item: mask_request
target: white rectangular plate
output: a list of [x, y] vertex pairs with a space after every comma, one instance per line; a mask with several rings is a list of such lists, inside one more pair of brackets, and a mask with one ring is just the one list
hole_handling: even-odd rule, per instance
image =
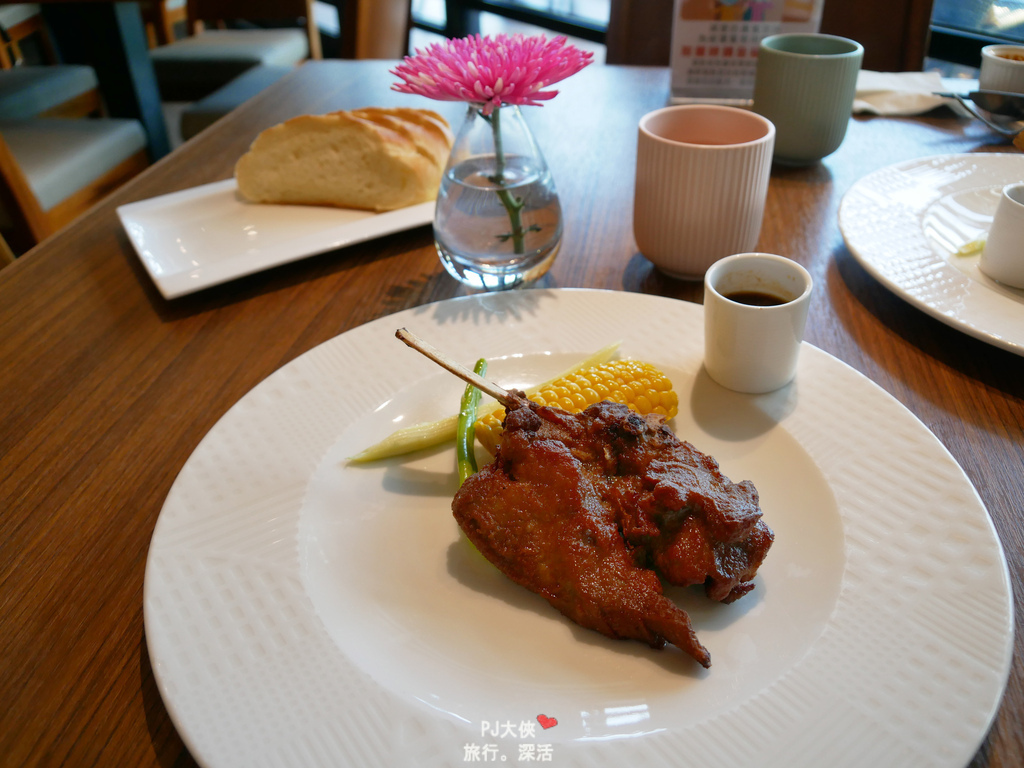
[[384, 213], [318, 206], [253, 204], [242, 199], [233, 178], [121, 206], [116, 211], [139, 257], [162, 295], [170, 299], [282, 264], [430, 223], [434, 217], [434, 201]]

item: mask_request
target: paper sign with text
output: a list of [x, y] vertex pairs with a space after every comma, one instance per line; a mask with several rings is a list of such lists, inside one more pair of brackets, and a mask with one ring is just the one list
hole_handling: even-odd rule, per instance
[[671, 58], [672, 80], [671, 103], [706, 102], [746, 105], [752, 99], [758, 47], [761, 39], [775, 34], [793, 32], [818, 32], [824, 0], [675, 0]]

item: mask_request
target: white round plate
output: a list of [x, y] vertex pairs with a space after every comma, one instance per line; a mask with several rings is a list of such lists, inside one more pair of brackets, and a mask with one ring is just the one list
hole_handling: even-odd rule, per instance
[[[241, 399], [202, 440], [172, 487], [154, 532], [144, 584], [146, 634], [152, 665], [171, 717], [195, 758], [204, 766], [457, 766], [472, 762], [546, 761], [558, 766], [755, 766], [759, 768], [917, 766], [962, 767], [977, 750], [997, 709], [1008, 673], [1013, 631], [1007, 566], [991, 521], [967, 477], [935, 437], [892, 397], [835, 358], [805, 344], [796, 383], [768, 396], [739, 395], [717, 387], [702, 370], [702, 313], [698, 305], [630, 293], [577, 290], [534, 290], [462, 298], [404, 311], [341, 334], [283, 367]], [[668, 590], [690, 613], [714, 666], [706, 671], [674, 647], [658, 651], [636, 642], [613, 641], [568, 622], [541, 598], [507, 581], [463, 540], [449, 510], [456, 484], [453, 447], [444, 447], [361, 467], [345, 459], [403, 425], [446, 416], [456, 409], [463, 384], [393, 338], [405, 326], [461, 361], [491, 358], [490, 377], [508, 387], [545, 379], [616, 339], [622, 355], [652, 361], [670, 375], [681, 398], [676, 433], [715, 456], [732, 480], [753, 479], [776, 539], [751, 594], [729, 606], [709, 603], [697, 589]]]
[[1024, 154], [959, 154], [923, 158], [885, 167], [858, 180], [844, 196], [839, 211], [839, 225], [848, 248], [866, 270], [896, 294], [942, 322], [1000, 348], [1024, 355], [1024, 291], [1000, 284], [979, 271], [980, 251], [971, 256], [957, 256], [959, 248], [984, 236], [990, 227], [1001, 190], [1006, 184], [1024, 180]]

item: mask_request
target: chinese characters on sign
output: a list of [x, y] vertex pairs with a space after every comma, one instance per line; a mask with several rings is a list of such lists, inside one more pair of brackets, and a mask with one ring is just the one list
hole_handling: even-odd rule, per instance
[[481, 721], [480, 734], [481, 741], [463, 744], [463, 761], [484, 763], [505, 762], [552, 762], [554, 753], [553, 745], [549, 743], [537, 743], [538, 731], [538, 722], [542, 727], [541, 732], [557, 725], [557, 720], [540, 714], [536, 722], [523, 720], [518, 723], [510, 721]]
[[673, 104], [694, 101], [746, 104], [752, 97], [758, 47], [762, 38], [782, 32], [814, 32], [818, 30], [824, 0], [676, 0], [671, 55]]

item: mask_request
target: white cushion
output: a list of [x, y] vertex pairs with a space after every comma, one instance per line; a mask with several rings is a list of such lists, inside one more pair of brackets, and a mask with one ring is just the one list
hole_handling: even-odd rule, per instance
[[294, 70], [294, 67], [268, 66], [253, 67], [226, 85], [187, 107], [181, 115], [180, 126], [182, 138], [188, 140], [210, 125]]
[[96, 119], [43, 119], [19, 121], [0, 120], [0, 132], [27, 179], [43, 210], [49, 210], [68, 197], [96, 180], [147, 145], [145, 132], [138, 120], [106, 118]]
[[42, 8], [37, 4], [15, 4], [11, 5], [0, 5], [0, 24], [7, 29], [40, 14]]
[[250, 68], [261, 65], [293, 66], [309, 57], [309, 42], [305, 30], [287, 29], [210, 30], [152, 50], [151, 57], [163, 100], [171, 101], [192, 101], [203, 97], [226, 84]]
[[56, 65], [52, 66], [22, 66], [0, 71], [0, 117], [12, 120], [34, 117], [73, 98], [98, 87], [98, 80], [93, 68], [83, 65]]

